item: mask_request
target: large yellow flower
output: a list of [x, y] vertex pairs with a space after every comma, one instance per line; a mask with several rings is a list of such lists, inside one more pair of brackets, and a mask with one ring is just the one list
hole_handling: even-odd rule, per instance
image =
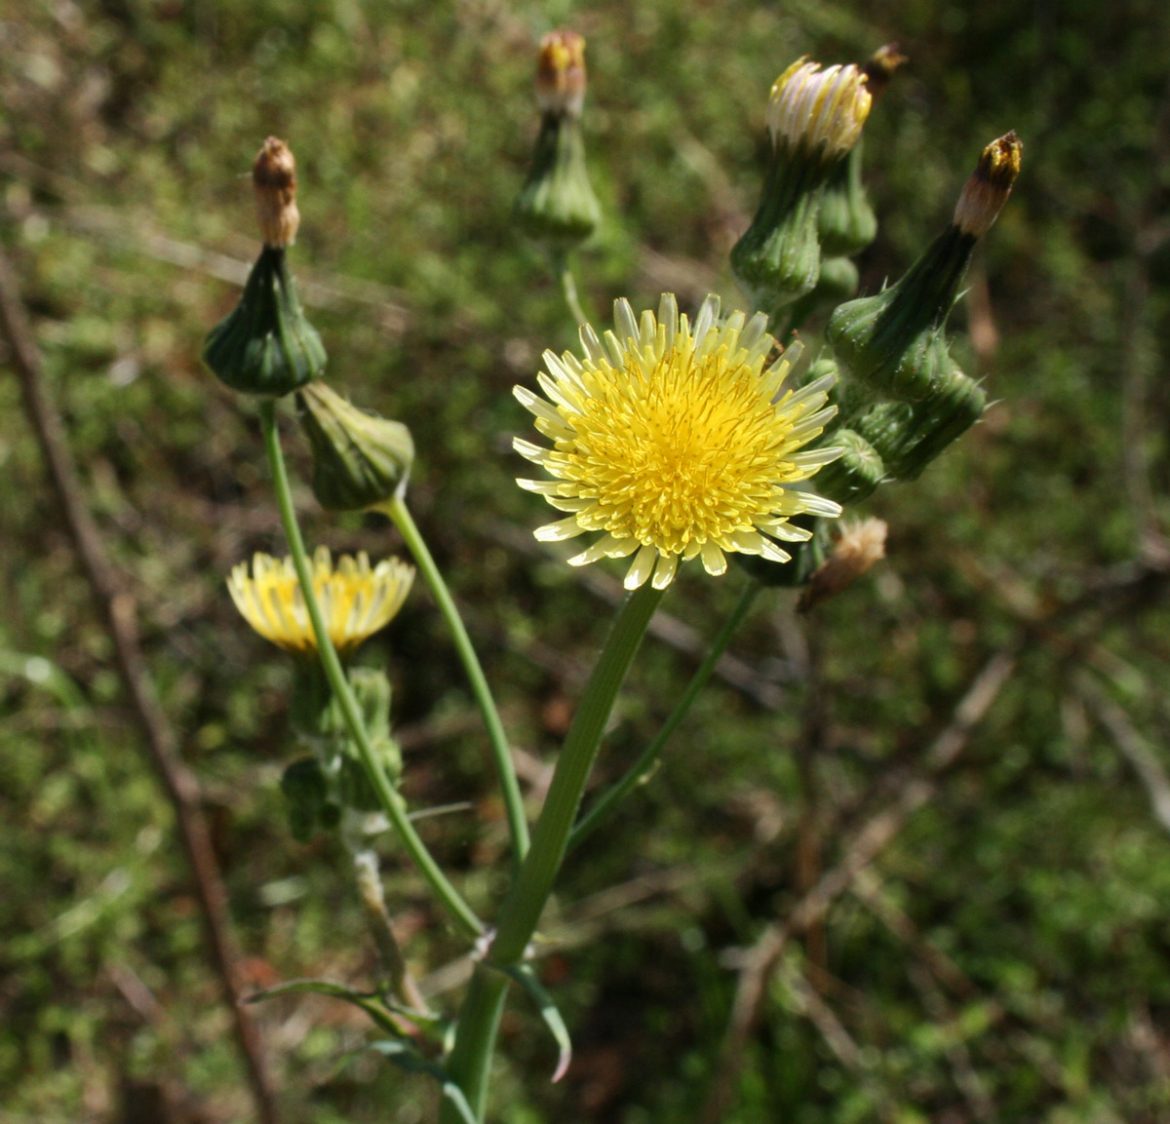
[[[364, 551], [355, 557], [342, 554], [335, 567], [328, 549], [320, 546], [313, 555], [312, 586], [331, 640], [338, 653], [346, 656], [392, 620], [403, 604], [414, 578], [414, 568], [396, 559], [383, 560], [373, 567]], [[278, 559], [259, 552], [252, 559], [251, 575], [246, 562], [235, 565], [227, 583], [233, 600], [243, 617], [259, 634], [290, 653], [315, 653], [316, 639], [291, 558]]]
[[671, 584], [680, 562], [700, 557], [707, 572], [716, 576], [726, 571], [726, 553], [738, 551], [785, 563], [791, 557], [773, 541], [804, 542], [811, 533], [788, 522], [800, 513], [832, 517], [841, 513], [839, 505], [795, 486], [840, 454], [837, 449], [800, 450], [819, 435], [836, 410], [825, 403], [832, 376], [823, 377], [796, 391], [783, 388], [799, 344], [769, 365], [776, 342], [766, 331], [767, 317], [734, 312], [720, 321], [718, 297], [708, 296], [693, 323], [678, 311], [674, 294], [663, 294], [657, 317], [648, 309], [638, 319], [626, 299], [615, 302], [615, 328], [600, 338], [589, 324], [580, 329], [584, 355], [544, 353], [547, 370], [536, 377], [545, 398], [518, 386], [514, 395], [535, 417], [535, 428], [553, 443], [548, 449], [517, 437], [515, 451], [544, 469], [552, 479], [517, 481], [569, 516], [535, 531], [541, 541], [559, 541], [592, 531], [603, 536], [569, 562], [578, 566], [605, 557], [635, 556], [624, 581], [628, 590], [650, 581], [659, 590]]

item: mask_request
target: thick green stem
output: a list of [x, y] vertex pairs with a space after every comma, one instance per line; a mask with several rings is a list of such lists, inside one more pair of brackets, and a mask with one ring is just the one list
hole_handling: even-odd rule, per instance
[[401, 798], [389, 781], [372, 747], [353, 693], [330, 637], [313, 589], [312, 572], [298, 524], [280, 443], [274, 401], [266, 399], [260, 402], [260, 417], [279, 510], [306, 608], [317, 640], [318, 655], [327, 678], [340, 706], [344, 720], [384, 812], [409, 855], [465, 936], [476, 937], [484, 930], [483, 924], [447, 879], [412, 826]]
[[578, 820], [569, 838], [568, 847], [571, 852], [584, 841], [649, 774], [669, 739], [688, 713], [693, 703], [709, 679], [730, 641], [749, 611], [762, 586], [753, 580], [748, 583], [735, 607], [724, 623], [701, 664], [692, 677], [679, 701], [655, 737], [646, 747], [620, 780], [595, 801], [587, 813]]
[[[484, 964], [478, 964], [459, 1013], [455, 1044], [447, 1065], [447, 1071], [464, 1093], [478, 1122], [485, 1119], [490, 1083], [490, 1072], [496, 1037], [510, 980], [507, 975]], [[444, 1102], [439, 1124], [465, 1124], [457, 1111]]]
[[500, 785], [517, 865], [524, 859], [529, 847], [529, 833], [520, 790], [505, 731], [480, 662], [455, 603], [429, 550], [403, 499], [396, 496], [385, 504], [382, 508], [396, 525], [434, 598], [450, 632], [487, 730], [494, 764]]
[[[662, 594], [647, 584], [627, 597], [611, 629], [607, 642], [594, 668], [562, 748], [542, 811], [535, 827], [530, 851], [500, 910], [498, 928], [489, 951], [489, 964], [478, 967], [459, 1019], [449, 1070], [482, 1120], [492, 1051], [508, 978], [492, 966], [509, 966], [521, 962], [549, 897], [564, 858], [572, 825], [615, 699]], [[455, 1124], [458, 1117], [445, 1110], [441, 1124]]]

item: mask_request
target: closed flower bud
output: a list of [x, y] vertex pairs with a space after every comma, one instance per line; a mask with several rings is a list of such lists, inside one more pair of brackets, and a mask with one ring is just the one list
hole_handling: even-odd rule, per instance
[[300, 221], [295, 200], [295, 162], [291, 152], [283, 142], [271, 137], [267, 139], [252, 169], [258, 215], [264, 246], [247, 279], [238, 306], [206, 336], [202, 359], [219, 380], [238, 392], [267, 396], [283, 396], [301, 387], [322, 374], [328, 357], [318, 334], [303, 314], [286, 258], [286, 247], [293, 242]]
[[336, 814], [330, 815], [326, 810], [332, 806], [332, 787], [323, 769], [315, 758], [308, 756], [294, 761], [285, 769], [280, 782], [281, 790], [286, 802], [288, 819], [291, 833], [298, 842], [307, 843], [320, 827], [336, 821]]
[[[349, 677], [376, 760], [392, 785], [398, 783], [402, 769], [401, 751], [390, 730], [391, 685], [385, 673], [379, 669], [358, 667], [350, 670]], [[381, 809], [381, 803], [364, 765], [353, 750], [347, 738], [348, 751], [342, 758], [338, 774], [338, 794], [343, 805], [356, 811], [373, 812]]]
[[835, 307], [855, 295], [859, 284], [859, 272], [855, 264], [847, 257], [821, 257], [817, 285], [789, 308], [789, 323], [801, 324], [814, 312]]
[[1021, 169], [1022, 143], [1014, 131], [990, 143], [982, 153], [976, 169], [965, 186], [956, 207], [953, 220], [956, 227], [965, 233], [977, 238], [985, 234], [994, 222], [1008, 198]]
[[822, 254], [849, 257], [859, 253], [871, 244], [876, 236], [878, 223], [876, 215], [868, 200], [861, 178], [862, 146], [859, 142], [833, 172], [824, 190], [818, 220], [818, 229]]
[[819, 277], [821, 253], [818, 236], [818, 215], [826, 182], [859, 138], [871, 104], [863, 73], [855, 66], [834, 66], [822, 71], [818, 64], [800, 60], [783, 73], [773, 86], [767, 117], [773, 144], [760, 203], [751, 225], [732, 250], [731, 265], [737, 278], [756, 306], [772, 313], [813, 290]]
[[852, 429], [842, 428], [833, 431], [826, 441], [842, 450], [840, 458], [825, 466], [817, 476], [818, 490], [828, 497], [847, 507], [870, 496], [888, 475], [881, 455], [866, 438]]
[[583, 38], [566, 30], [544, 36], [539, 54], [536, 87], [542, 118], [529, 173], [513, 208], [518, 225], [530, 236], [555, 251], [568, 250], [588, 238], [600, 222], [601, 210], [589, 180], [580, 116], [583, 105], [586, 82]]
[[313, 383], [298, 395], [298, 415], [313, 452], [312, 488], [320, 504], [328, 510], [360, 510], [376, 506], [404, 493], [414, 458], [414, 444], [408, 428], [403, 424], [356, 407], [323, 383]]
[[[986, 408], [986, 396], [983, 390], [952, 363], [949, 372], [937, 390], [926, 400], [918, 403], [890, 402], [875, 404], [855, 418], [854, 427], [881, 456], [891, 479], [913, 480], [948, 446], [978, 421]], [[840, 434], [833, 434], [834, 443], [839, 443]], [[823, 488], [823, 474], [817, 483]]]
[[879, 294], [845, 303], [835, 311], [826, 329], [826, 337], [842, 367], [874, 394], [909, 402], [923, 401], [940, 389], [954, 368], [946, 349], [944, 327], [977, 239], [989, 228], [1009, 194], [1020, 167], [1021, 144], [1013, 132], [987, 146], [959, 202], [953, 222], [899, 281]]

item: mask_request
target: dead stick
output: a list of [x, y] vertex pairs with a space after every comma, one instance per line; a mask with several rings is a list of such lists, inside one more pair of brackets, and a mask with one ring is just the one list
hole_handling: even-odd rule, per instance
[[157, 700], [138, 642], [136, 605], [109, 560], [99, 532], [84, 501], [81, 484], [60, 416], [45, 389], [39, 353], [11, 264], [0, 249], [0, 324], [22, 392], [24, 407], [37, 440], [69, 534], [113, 642], [118, 669], [151, 762], [171, 802], [204, 921], [208, 955], [233, 1018], [235, 1031], [262, 1124], [279, 1124], [274, 1092], [263, 1056], [259, 1034], [250, 1014], [241, 1004], [236, 969], [240, 957], [230, 932], [226, 895], [200, 805], [199, 783], [179, 757], [176, 738]]

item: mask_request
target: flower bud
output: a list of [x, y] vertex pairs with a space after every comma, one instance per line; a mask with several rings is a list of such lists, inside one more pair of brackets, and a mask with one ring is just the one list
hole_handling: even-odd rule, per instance
[[888, 528], [885, 522], [876, 518], [867, 518], [862, 520], [846, 522], [840, 527], [840, 533], [827, 558], [811, 575], [807, 586], [798, 603], [798, 611], [806, 612], [817, 604], [847, 589], [885, 556], [885, 546]]
[[875, 296], [857, 299], [839, 307], [829, 321], [825, 336], [841, 365], [873, 394], [909, 402], [923, 401], [939, 390], [950, 375], [953, 365], [948, 355], [944, 335], [945, 324], [978, 237], [985, 233], [1002, 207], [1019, 172], [1022, 146], [1013, 132], [988, 145], [960, 199], [953, 223], [939, 236], [900, 281]]
[[814, 312], [834, 307], [854, 296], [859, 284], [859, 272], [855, 264], [847, 257], [822, 257], [817, 283], [814, 288], [789, 307], [789, 323], [796, 325], [802, 324]]
[[414, 446], [410, 432], [404, 424], [354, 406], [321, 381], [308, 386], [297, 396], [298, 416], [313, 452], [312, 488], [317, 499], [327, 510], [361, 510], [383, 503], [404, 493], [414, 457]]
[[295, 200], [295, 160], [285, 143], [269, 136], [254, 163], [253, 178], [259, 220], [264, 246], [248, 277], [238, 306], [206, 336], [202, 356], [204, 363], [224, 384], [242, 393], [279, 397], [297, 389], [322, 374], [328, 357], [318, 334], [303, 314], [286, 258], [286, 248], [294, 239], [300, 219]]
[[591, 236], [601, 219], [600, 207], [590, 183], [580, 119], [586, 86], [583, 38], [573, 32], [561, 31], [544, 36], [539, 53], [536, 87], [542, 118], [529, 173], [513, 208], [518, 225], [531, 237], [556, 251], [568, 250]]
[[869, 202], [861, 180], [862, 146], [859, 142], [833, 171], [824, 190], [818, 220], [818, 230], [822, 254], [847, 258], [859, 253], [872, 243], [877, 233], [877, 217]]
[[855, 66], [834, 66], [822, 71], [818, 64], [800, 60], [787, 69], [773, 85], [767, 117], [773, 144], [760, 203], [751, 225], [732, 250], [731, 263], [736, 277], [757, 307], [772, 312], [794, 301], [815, 287], [821, 269], [817, 222], [824, 187], [831, 174], [857, 142], [872, 102], [862, 72]]
[[331, 785], [322, 767], [314, 757], [308, 756], [293, 761], [284, 771], [279, 785], [286, 802], [288, 819], [291, 833], [298, 842], [308, 843], [319, 827], [334, 826], [339, 819], [338, 810], [332, 800]]
[[846, 507], [859, 502], [871, 495], [887, 476], [886, 467], [880, 454], [867, 439], [853, 429], [842, 428], [834, 430], [825, 440], [843, 451], [839, 458], [822, 468], [817, 478], [818, 491]]
[[[402, 773], [401, 751], [390, 731], [391, 685], [385, 673], [379, 669], [358, 667], [350, 670], [349, 677], [377, 763], [392, 785], [396, 785]], [[338, 796], [344, 806], [360, 812], [380, 811], [381, 802], [364, 766], [347, 738], [347, 751], [342, 757], [338, 774]]]
[[[845, 158], [834, 168], [824, 189], [818, 221], [818, 229], [822, 255], [850, 257], [859, 253], [872, 243], [877, 233], [877, 217], [868, 200], [861, 178], [863, 142], [860, 138]], [[884, 91], [896, 70], [907, 61], [895, 44], [887, 44], [877, 50], [861, 68], [866, 80], [866, 88], [874, 103]]]
[[277, 138], [269, 136], [265, 141], [254, 163], [252, 175], [259, 223], [264, 245], [281, 249], [294, 243], [300, 219], [296, 198], [295, 158], [286, 144]]
[[285, 249], [265, 247], [251, 270], [238, 306], [207, 335], [202, 356], [204, 363], [224, 384], [242, 393], [282, 397], [322, 374], [328, 357], [319, 336], [303, 314], [285, 258]]
[[[949, 445], [978, 421], [986, 408], [986, 396], [983, 390], [952, 363], [949, 372], [936, 391], [927, 400], [917, 403], [891, 402], [874, 404], [854, 420], [855, 428], [872, 446], [883, 460], [891, 478], [902, 480], [914, 479]], [[818, 477], [818, 485], [824, 491], [824, 473]], [[840, 443], [840, 433], [833, 435], [834, 444]]]
[[871, 99], [863, 72], [853, 65], [833, 66], [822, 71], [819, 64], [801, 59], [791, 65], [773, 84], [768, 107], [768, 123], [774, 144], [810, 160], [816, 160], [830, 166], [838, 161], [857, 143], [871, 106]]

